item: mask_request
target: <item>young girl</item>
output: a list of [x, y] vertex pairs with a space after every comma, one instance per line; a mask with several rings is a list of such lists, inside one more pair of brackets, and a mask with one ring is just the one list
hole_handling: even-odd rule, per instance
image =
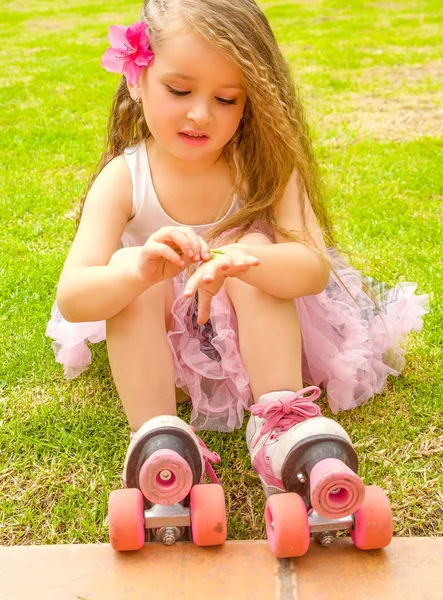
[[[197, 428], [229, 431], [241, 427], [245, 409], [252, 411], [247, 435], [254, 468], [269, 488], [283, 489], [281, 478], [270, 460], [276, 446], [296, 423], [321, 414], [314, 402], [323, 386], [333, 413], [358, 406], [383, 390], [388, 374], [399, 375], [404, 363], [398, 344], [404, 333], [421, 330], [427, 297], [414, 295], [416, 284], [405, 283], [390, 289], [363, 277], [338, 254], [327, 215], [320, 197], [318, 174], [304, 116], [290, 73], [265, 16], [252, 0], [145, 0], [140, 24], [110, 28], [111, 47], [104, 55], [102, 65], [109, 71], [123, 73], [110, 116], [107, 147], [84, 204], [78, 230], [61, 274], [57, 295], [47, 332], [68, 378], [77, 377], [91, 361], [86, 343], [106, 339], [112, 373], [132, 430], [147, 432], [161, 423], [186, 432], [200, 449], [203, 464], [219, 458], [204, 447], [191, 428], [176, 417], [176, 387], [186, 392], [193, 404], [191, 424]], [[377, 303], [367, 286], [375, 288]]]

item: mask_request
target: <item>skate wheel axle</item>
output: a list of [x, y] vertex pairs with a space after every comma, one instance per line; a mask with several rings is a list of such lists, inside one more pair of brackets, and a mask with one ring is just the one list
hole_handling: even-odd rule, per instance
[[159, 476], [162, 481], [169, 481], [173, 476], [173, 474], [168, 470], [164, 470], [159, 473]]

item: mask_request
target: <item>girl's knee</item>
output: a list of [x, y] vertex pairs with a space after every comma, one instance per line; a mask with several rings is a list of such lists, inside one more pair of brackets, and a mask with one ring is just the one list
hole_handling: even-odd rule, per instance
[[267, 245], [273, 243], [271, 239], [265, 234], [259, 231], [255, 231], [251, 232], [246, 233], [238, 239], [229, 236], [223, 239], [221, 245], [225, 245], [237, 243], [247, 243], [259, 245]]
[[261, 290], [235, 277], [226, 278], [224, 285], [227, 293], [236, 311], [241, 307], [245, 307], [247, 311], [254, 310], [255, 307], [258, 310], [262, 310], [268, 307], [272, 310], [278, 310], [279, 307], [285, 304], [293, 304], [293, 301], [279, 298]]
[[129, 322], [137, 322], [142, 319], [151, 319], [156, 316], [160, 319], [164, 318], [167, 330], [171, 323], [171, 310], [174, 299], [173, 280], [166, 280], [160, 282], [149, 288], [131, 302], [121, 311], [109, 320], [123, 319]]
[[[267, 296], [266, 293], [244, 282], [237, 278], [233, 277], [231, 278], [227, 278], [225, 282], [225, 288], [233, 303], [237, 297], [240, 299], [244, 298], [247, 302], [246, 298], [251, 299], [255, 296], [260, 297]], [[258, 245], [269, 245], [273, 243], [266, 234], [256, 231], [254, 232], [247, 233], [238, 240], [238, 243], [246, 243]], [[252, 250], [250, 254], [254, 254]]]
[[239, 243], [248, 243], [262, 245], [269, 245], [273, 243], [268, 236], [263, 233], [257, 231], [253, 232], [247, 233], [238, 240]]

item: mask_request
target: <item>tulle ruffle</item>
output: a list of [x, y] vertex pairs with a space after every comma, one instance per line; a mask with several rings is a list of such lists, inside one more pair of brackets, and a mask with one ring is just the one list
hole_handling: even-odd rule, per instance
[[237, 319], [226, 291], [222, 288], [212, 301], [211, 306], [210, 322], [200, 327], [197, 323], [197, 303], [192, 299], [183, 299], [185, 278], [182, 274], [174, 279], [175, 302], [172, 307], [172, 322], [168, 337], [174, 360], [175, 372], [175, 385], [185, 391], [192, 399], [193, 408], [191, 418], [191, 424], [200, 429], [209, 429], [219, 431], [230, 431], [241, 427], [245, 409], [251, 404], [252, 400], [248, 377], [239, 354], [237, 332]]
[[[324, 386], [329, 404], [334, 413], [361, 405], [384, 388], [388, 375], [399, 375], [404, 365], [404, 342], [409, 331], [421, 331], [423, 324], [423, 316], [429, 311], [427, 295], [416, 295], [416, 283], [402, 282], [393, 287], [363, 276], [335, 251], [331, 249], [330, 258], [336, 275], [332, 273], [326, 289], [318, 295], [301, 297], [295, 300], [301, 328], [303, 344], [302, 368], [304, 381], [311, 385]], [[248, 376], [244, 368], [239, 351], [236, 315], [225, 290], [221, 289], [212, 302], [210, 320], [203, 326], [197, 325], [195, 300], [183, 298], [185, 276], [183, 273], [174, 279], [175, 300], [172, 307], [172, 323], [168, 338], [174, 362], [176, 386], [183, 389], [192, 399], [191, 425], [199, 429], [230, 431], [241, 426], [245, 410], [252, 402]], [[105, 339], [106, 328], [104, 321], [90, 323], [67, 323], [54, 304], [46, 335], [54, 339], [53, 346], [57, 361], [64, 365], [65, 378], [77, 377], [91, 363], [91, 355], [87, 342], [95, 343]], [[372, 300], [367, 287], [377, 299], [377, 304]]]
[[86, 322], [80, 322], [74, 323], [66, 321], [59, 310], [55, 302], [51, 311], [51, 317], [47, 325], [46, 335], [53, 339], [52, 346], [56, 361], [63, 365], [65, 379], [74, 379], [87, 369], [91, 362], [91, 352], [88, 346], [88, 342], [95, 343], [103, 341], [106, 336], [106, 321]]
[[[336, 250], [330, 250], [332, 265], [338, 277], [332, 272], [328, 285], [322, 293], [314, 296], [306, 296], [296, 300], [303, 341], [303, 378], [311, 385], [323, 386], [326, 390], [328, 402], [333, 413], [353, 408], [364, 403], [375, 394], [383, 390], [388, 375], [398, 376], [404, 367], [405, 336], [411, 331], [421, 331], [423, 324], [423, 317], [429, 310], [428, 295], [415, 295], [417, 284], [403, 281], [392, 288], [369, 277], [364, 277], [341, 257]], [[371, 294], [366, 293], [365, 286], [370, 290]], [[375, 304], [371, 295], [377, 300]]]

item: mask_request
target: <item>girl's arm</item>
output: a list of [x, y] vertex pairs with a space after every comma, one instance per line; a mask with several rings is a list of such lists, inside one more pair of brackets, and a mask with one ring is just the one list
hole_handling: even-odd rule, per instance
[[[128, 303], [149, 287], [137, 277], [136, 270], [129, 267], [137, 261], [126, 260], [111, 261], [112, 256], [119, 250], [121, 236], [132, 211], [132, 183], [129, 170], [123, 154], [110, 161], [97, 177], [90, 190], [85, 203], [79, 228], [71, 247], [60, 277], [57, 293], [57, 304], [62, 315], [69, 321], [77, 322], [107, 319], [121, 311]], [[140, 248], [127, 248], [133, 259], [135, 253], [140, 252]]]
[[[297, 184], [297, 174], [294, 172], [289, 181], [284, 194], [277, 208], [277, 220], [282, 227], [291, 230], [302, 232], [307, 228], [321, 255], [304, 244], [295, 242], [290, 242], [276, 233], [276, 244], [264, 245], [239, 242], [236, 246], [246, 254], [253, 255], [259, 259], [260, 265], [236, 277], [274, 296], [287, 299], [320, 293], [327, 285], [329, 278], [329, 260], [325, 243], [315, 214], [307, 197], [302, 200]], [[304, 201], [306, 225], [304, 225], [302, 217], [302, 201]], [[229, 253], [229, 246], [222, 249]]]
[[[260, 265], [242, 274], [236, 275], [237, 278], [273, 296], [286, 299], [291, 299], [307, 295], [317, 294], [324, 290], [329, 278], [329, 269], [313, 251], [301, 243], [287, 242], [268, 245], [242, 243], [236, 244], [245, 254], [255, 256], [260, 261]], [[223, 250], [229, 253], [229, 247], [224, 245]]]
[[218, 253], [214, 255], [214, 259], [203, 265], [189, 278], [184, 293], [184, 297], [191, 297], [198, 289], [199, 293], [199, 323], [204, 323], [209, 316], [212, 297], [220, 290], [226, 277], [235, 277], [271, 295], [285, 299], [291, 299], [306, 295], [319, 294], [325, 287], [329, 278], [329, 260], [325, 243], [316, 218], [309, 201], [305, 200], [306, 225], [303, 220], [295, 173], [290, 180], [277, 210], [277, 218], [280, 225], [286, 229], [304, 232], [308, 229], [317, 249], [313, 249], [301, 243], [287, 242], [285, 238], [276, 234], [276, 243], [270, 244], [257, 243], [245, 241], [221, 246]]
[[163, 280], [173, 278], [191, 264], [211, 259], [208, 244], [190, 228], [185, 226], [163, 227], [150, 236], [146, 243], [139, 247], [120, 248], [120, 238], [132, 212], [132, 181], [123, 155], [111, 161], [102, 171], [92, 186], [85, 203], [80, 225], [61, 274], [57, 294], [57, 301], [61, 314], [70, 322], [106, 320], [116, 315], [148, 288]]

